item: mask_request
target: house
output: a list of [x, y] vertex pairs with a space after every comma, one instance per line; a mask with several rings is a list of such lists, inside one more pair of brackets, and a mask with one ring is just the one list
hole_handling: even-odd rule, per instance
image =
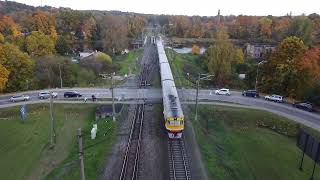
[[79, 52], [80, 60], [81, 60], [85, 58], [89, 57], [95, 54], [97, 51], [90, 51], [86, 52]]
[[[108, 117], [111, 117], [112, 115], [112, 106], [111, 104], [109, 105], [102, 105], [98, 107], [97, 107], [95, 115], [96, 119], [95, 117], [96, 120], [101, 119]], [[122, 108], [122, 104], [115, 104], [115, 112], [116, 114], [120, 112]]]
[[262, 58], [265, 53], [269, 51], [273, 51], [275, 48], [275, 46], [274, 45], [266, 44], [247, 44], [246, 47], [246, 54], [248, 57], [255, 58]]

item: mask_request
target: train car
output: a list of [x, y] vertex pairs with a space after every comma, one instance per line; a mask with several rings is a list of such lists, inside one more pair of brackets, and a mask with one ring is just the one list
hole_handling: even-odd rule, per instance
[[165, 122], [165, 127], [167, 131], [169, 139], [170, 138], [180, 138], [182, 137], [182, 133], [184, 129], [184, 117], [180, 102], [178, 95], [173, 77], [169, 63], [166, 55], [161, 37], [157, 38], [156, 39], [156, 43], [158, 52], [159, 60], [160, 72], [162, 89], [163, 105], [163, 111]]

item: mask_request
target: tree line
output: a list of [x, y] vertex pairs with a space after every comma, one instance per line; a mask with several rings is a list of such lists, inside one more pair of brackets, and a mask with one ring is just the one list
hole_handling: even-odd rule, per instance
[[162, 28], [162, 32], [171, 37], [205, 38], [213, 38], [219, 26], [224, 26], [226, 31], [231, 39], [239, 39], [244, 40], [247, 42], [253, 42], [276, 43], [281, 41], [288, 36], [295, 36], [303, 40], [306, 45], [311, 46], [320, 43], [320, 16], [314, 13], [307, 16], [306, 15], [294, 16], [289, 15], [281, 16], [247, 16], [243, 15], [235, 16], [220, 16], [211, 17], [189, 16], [165, 16], [167, 15], [156, 16]]
[[[18, 10], [8, 8], [12, 11], [0, 12], [0, 68], [1, 72], [0, 85], [0, 91], [7, 92], [53, 87], [59, 87], [59, 74], [62, 74], [65, 86], [72, 86], [86, 83], [87, 85], [95, 82], [99, 73], [112, 71], [112, 56], [118, 54], [129, 46], [130, 39], [134, 39], [140, 37], [147, 21], [141, 16], [116, 16], [108, 14], [97, 15], [91, 12], [74, 10], [62, 8], [58, 9], [49, 8], [46, 10], [35, 8], [24, 10], [21, 8]], [[71, 63], [70, 58], [79, 52], [87, 50], [96, 50], [105, 53], [98, 53], [87, 61], [77, 64]]]

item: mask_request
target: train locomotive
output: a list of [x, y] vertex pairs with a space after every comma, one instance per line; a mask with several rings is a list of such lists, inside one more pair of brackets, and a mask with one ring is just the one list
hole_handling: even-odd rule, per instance
[[180, 102], [175, 84], [171, 70], [164, 48], [163, 42], [160, 36], [156, 39], [156, 44], [158, 52], [159, 60], [160, 72], [162, 89], [163, 105], [163, 111], [165, 122], [165, 127], [167, 131], [168, 135], [168, 137], [172, 139], [176, 138], [180, 138], [182, 137], [182, 133], [184, 129], [184, 117]]

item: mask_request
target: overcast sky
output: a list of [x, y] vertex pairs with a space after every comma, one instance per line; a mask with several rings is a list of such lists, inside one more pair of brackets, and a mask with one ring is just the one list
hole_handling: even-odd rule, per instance
[[211, 16], [216, 16], [218, 9], [220, 9], [222, 15], [231, 15], [229, 14], [237, 15], [241, 14], [246, 15], [269, 15], [280, 16], [292, 12], [293, 15], [296, 15], [316, 13], [320, 14], [320, 0], [16, 0], [14, 1], [19, 2], [34, 6], [47, 5], [55, 7], [69, 7], [73, 9], [84, 10], [92, 9], [99, 10], [115, 10], [141, 13], [160, 14], [190, 15]]

